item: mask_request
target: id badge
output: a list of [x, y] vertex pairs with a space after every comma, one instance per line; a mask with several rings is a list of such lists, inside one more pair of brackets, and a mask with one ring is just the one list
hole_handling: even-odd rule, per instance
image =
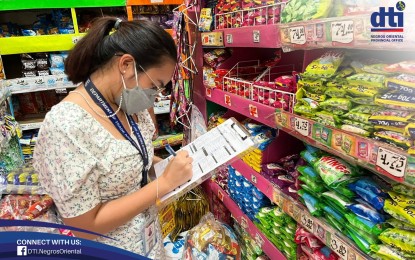
[[156, 231], [157, 233], [156, 226], [156, 220], [157, 216], [154, 211], [150, 210], [149, 209], [146, 213], [146, 219], [144, 233], [144, 248], [147, 256], [149, 254], [156, 244], [157, 240]]

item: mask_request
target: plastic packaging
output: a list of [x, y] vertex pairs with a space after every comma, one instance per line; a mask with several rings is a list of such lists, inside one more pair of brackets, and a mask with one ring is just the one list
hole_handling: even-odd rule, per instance
[[391, 245], [393, 245], [406, 252], [410, 253], [415, 254], [415, 232], [411, 231], [396, 229], [397, 228], [392, 228], [386, 230], [379, 235], [379, 239], [386, 244]]
[[383, 223], [385, 221], [385, 217], [376, 211], [375, 211], [368, 207], [362, 204], [353, 204], [346, 207], [349, 209], [358, 216], [365, 219], [377, 224], [379, 223]]
[[362, 230], [366, 232], [374, 235], [378, 235], [382, 233], [386, 228], [385, 225], [381, 224], [376, 224], [370, 221], [368, 221], [355, 215], [355, 214], [350, 213], [345, 215], [346, 218], [350, 224], [354, 227]]
[[404, 256], [400, 254], [397, 250], [391, 247], [386, 245], [381, 244], [379, 245], [371, 245], [370, 248], [372, 251], [381, 256], [386, 257], [386, 259], [397, 260], [406, 260]]

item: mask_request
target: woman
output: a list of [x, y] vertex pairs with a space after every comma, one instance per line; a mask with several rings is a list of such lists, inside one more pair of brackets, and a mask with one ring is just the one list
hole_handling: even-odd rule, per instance
[[153, 105], [154, 98], [172, 78], [177, 54], [174, 42], [170, 35], [153, 23], [145, 21], [123, 22], [119, 19], [107, 17], [98, 19], [85, 37], [80, 40], [69, 55], [65, 63], [65, 71], [68, 77], [74, 84], [82, 83], [48, 113], [40, 130], [34, 157], [34, 165], [39, 174], [41, 184], [53, 199], [65, 224], [103, 234], [114, 239], [82, 233], [74, 232], [76, 236], [106, 243], [152, 258], [161, 259], [163, 250], [160, 230], [154, 205], [156, 200], [192, 178], [192, 160], [185, 151], [179, 152], [168, 165], [161, 177], [147, 184], [147, 172], [151, 165], [161, 159], [154, 156], [151, 140], [154, 132], [154, 125], [147, 110]]

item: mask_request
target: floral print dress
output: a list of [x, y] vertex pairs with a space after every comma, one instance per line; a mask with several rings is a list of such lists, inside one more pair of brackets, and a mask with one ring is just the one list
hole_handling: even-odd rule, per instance
[[[40, 184], [53, 199], [60, 215], [65, 218], [71, 218], [79, 216], [91, 210], [100, 203], [116, 199], [136, 191], [140, 188], [143, 163], [141, 156], [135, 147], [127, 140], [118, 140], [98, 122], [91, 114], [75, 103], [67, 102], [61, 102], [48, 113], [40, 130], [34, 154], [34, 166], [39, 175]], [[163, 250], [160, 227], [159, 223], [156, 224], [157, 243], [149, 253], [145, 252], [143, 239], [146, 217], [158, 214], [153, 206], [145, 213], [141, 213], [125, 224], [106, 234], [115, 240], [99, 237], [96, 241], [112, 245], [150, 258], [161, 259]], [[138, 126], [145, 140], [149, 157], [149, 162], [153, 161], [154, 151], [151, 140], [155, 127], [147, 110], [137, 114], [139, 120]], [[132, 138], [137, 141], [133, 133]]]

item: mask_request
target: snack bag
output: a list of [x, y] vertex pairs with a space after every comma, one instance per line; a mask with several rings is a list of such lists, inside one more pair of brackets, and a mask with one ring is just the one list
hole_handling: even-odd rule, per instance
[[397, 229], [395, 228], [391, 228], [393, 229], [388, 229], [383, 232], [379, 235], [379, 239], [386, 244], [395, 246], [404, 251], [410, 253], [415, 254], [415, 232], [411, 231]]
[[326, 52], [323, 56], [311, 62], [307, 67], [304, 73], [305, 77], [313, 77], [330, 78], [330, 77], [334, 76], [338, 69], [344, 58], [344, 54], [341, 52]]
[[391, 105], [396, 108], [398, 109], [407, 110], [415, 110], [415, 95], [413, 94], [407, 94], [395, 91], [393, 91], [384, 94], [375, 98], [375, 103], [379, 105]]
[[186, 243], [184, 251], [183, 259], [190, 259], [194, 260], [199, 259], [234, 259], [236, 260], [241, 259], [240, 250], [236, 237], [230, 227], [215, 220], [212, 213], [209, 213], [202, 217], [200, 223], [189, 231], [186, 238]]
[[320, 102], [319, 106], [324, 109], [330, 109], [330, 108], [334, 109], [338, 109], [345, 110], [347, 111], [351, 109], [352, 105], [351, 101], [349, 99], [345, 98], [332, 98], [330, 99], [323, 101], [325, 102]]
[[369, 119], [369, 122], [376, 125], [390, 126], [401, 127], [405, 127], [408, 123], [409, 121], [415, 114], [414, 112], [396, 110], [386, 109], [388, 110], [383, 110], [375, 112], [372, 115]]
[[409, 187], [404, 185], [405, 184], [395, 184], [392, 186], [392, 190], [400, 194], [402, 194], [411, 197], [415, 197], [415, 189]]
[[384, 205], [384, 211], [389, 214], [393, 217], [399, 220], [410, 223], [410, 224], [415, 225], [415, 209], [411, 208], [403, 208], [399, 206], [396, 202], [390, 199], [386, 199]]
[[388, 72], [401, 73], [415, 74], [415, 61], [404, 61], [397, 63], [384, 67], [384, 70]]
[[403, 134], [397, 132], [387, 131], [380, 131], [374, 133], [375, 139], [376, 139], [389, 143], [394, 144], [405, 149], [407, 149], [413, 145], [413, 140], [412, 140], [408, 137], [407, 137]]
[[378, 255], [385, 257], [385, 259], [398, 260], [404, 260], [406, 259], [400, 252], [393, 248], [389, 246], [381, 244], [377, 245], [372, 245], [371, 244], [370, 249]]
[[402, 221], [399, 220], [394, 218], [391, 218], [386, 221], [386, 223], [387, 223], [393, 227], [398, 229], [411, 231], [415, 231], [415, 225], [413, 225], [409, 223]]
[[415, 199], [408, 197], [405, 196], [392, 191], [389, 191], [388, 194], [390, 195], [391, 199], [395, 201], [400, 207], [415, 207]]
[[354, 177], [358, 175], [358, 172], [356, 168], [350, 165], [341, 159], [335, 157], [329, 156], [323, 156], [314, 164], [314, 168], [319, 174], [323, 180], [328, 186], [332, 188], [336, 188], [337, 186], [344, 185], [353, 181], [354, 181]]

